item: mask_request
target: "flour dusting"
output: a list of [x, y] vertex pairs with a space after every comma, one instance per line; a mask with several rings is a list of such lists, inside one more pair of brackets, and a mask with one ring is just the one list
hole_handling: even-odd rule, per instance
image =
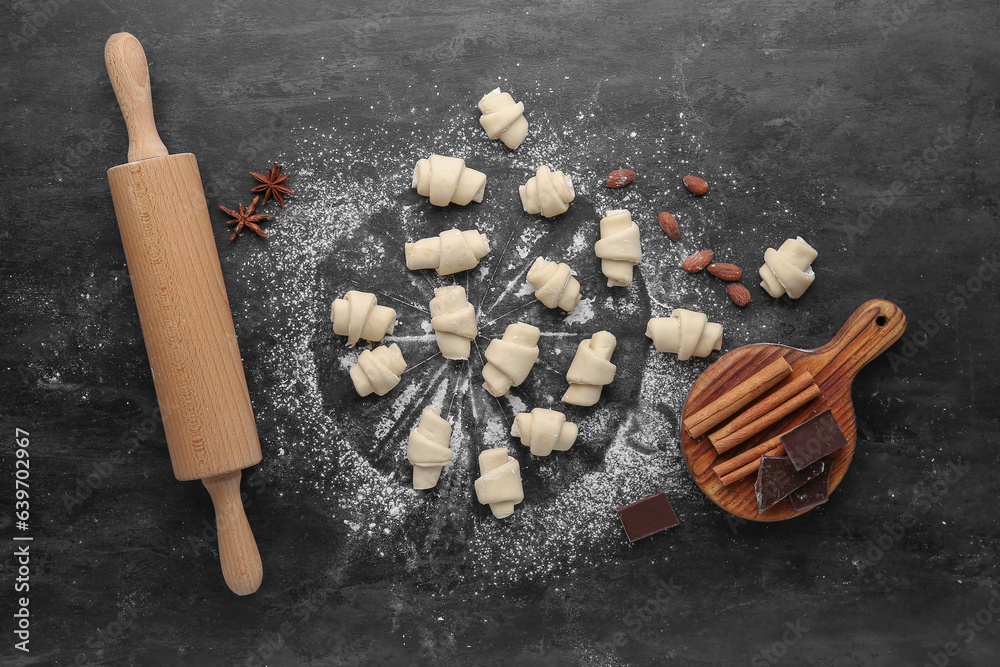
[[[674, 501], [696, 492], [677, 449], [678, 418], [687, 389], [709, 361], [681, 362], [656, 352], [643, 336], [646, 319], [682, 305], [712, 312], [724, 302], [710, 283], [692, 279], [677, 268], [685, 250], [670, 243], [656, 225], [658, 189], [635, 184], [616, 192], [600, 185], [609, 165], [595, 158], [597, 144], [587, 139], [609, 131], [586, 101], [578, 118], [556, 119], [532, 116], [528, 138], [514, 153], [485, 138], [471, 105], [457, 105], [430, 124], [423, 108], [400, 112], [390, 123], [296, 128], [294, 150], [283, 159], [296, 193], [268, 230], [271, 239], [234, 269], [236, 279], [261, 285], [262, 303], [233, 305], [235, 318], [265, 328], [274, 345], [256, 352], [259, 372], [282, 391], [255, 400], [269, 470], [289, 492], [305, 491], [322, 499], [332, 519], [346, 526], [344, 549], [355, 556], [397, 564], [420, 578], [437, 553], [468, 565], [431, 570], [441, 586], [474, 575], [497, 584], [571, 573], [576, 567], [603, 563], [625, 540], [614, 507], [664, 489]], [[357, 398], [347, 374], [364, 345], [352, 350], [329, 327], [329, 303], [349, 289], [370, 291], [399, 314], [395, 331], [383, 341], [399, 345], [409, 366], [399, 386], [385, 397]], [[517, 319], [542, 328], [540, 361], [526, 382], [501, 400], [481, 389], [482, 354], [491, 339]], [[604, 393], [613, 397], [585, 410], [561, 404], [565, 373], [579, 342], [603, 327], [619, 336], [618, 378]], [[489, 176], [483, 203], [437, 210], [409, 189], [413, 163], [432, 152], [460, 157]], [[490, 238], [492, 250], [477, 269], [448, 278], [404, 269], [403, 244], [454, 227], [479, 229]], [[452, 424], [455, 457], [434, 491], [413, 492], [405, 453], [407, 436], [424, 407], [437, 407]], [[426, 308], [436, 286], [461, 283], [477, 311], [481, 331], [468, 362], [449, 361], [438, 353]], [[593, 250], [601, 214], [613, 208], [629, 208], [641, 229], [644, 257], [631, 287], [608, 289]], [[526, 498], [511, 518], [499, 521], [474, 501], [480, 450], [505, 445], [521, 464]], [[562, 409], [579, 425], [580, 439], [571, 451], [535, 458], [509, 432], [513, 415], [537, 406]], [[542, 163], [571, 175], [578, 194], [568, 213], [551, 220], [522, 214], [517, 189]], [[524, 274], [538, 255], [569, 263], [583, 286], [583, 299], [571, 314], [545, 309], [533, 296]], [[639, 139], [634, 131], [621, 134], [625, 151], [643, 141], [655, 160], [675, 158], [670, 135]], [[521, 94], [529, 108], [544, 108], [542, 89]], [[696, 223], [684, 227], [688, 239], [696, 234]]]

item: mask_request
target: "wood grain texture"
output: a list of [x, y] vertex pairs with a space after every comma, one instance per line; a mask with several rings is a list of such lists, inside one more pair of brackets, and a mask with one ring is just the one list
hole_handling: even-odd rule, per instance
[[105, 65], [128, 129], [129, 139], [128, 158], [130, 162], [156, 157], [165, 157], [169, 152], [160, 138], [155, 125], [152, 103], [150, 79], [145, 52], [140, 42], [130, 33], [116, 33], [109, 38], [105, 47]]
[[227, 586], [240, 596], [256, 592], [262, 579], [262, 562], [245, 514], [240, 493], [241, 469], [260, 462], [262, 455], [236, 335], [197, 162], [193, 154], [168, 155], [155, 127], [148, 70], [144, 51], [138, 40], [128, 33], [116, 33], [105, 43], [105, 64], [129, 132], [129, 163], [108, 170], [108, 178], [174, 473], [178, 480], [203, 479], [215, 506], [220, 561]]
[[188, 153], [120, 165], [108, 171], [114, 204], [175, 476], [180, 480], [198, 479], [245, 468], [261, 461], [261, 451], [231, 313], [195, 157]]
[[682, 427], [680, 446], [689, 471], [697, 484], [708, 497], [720, 507], [735, 516], [754, 521], [779, 521], [797, 516], [805, 512], [796, 512], [787, 498], [759, 514], [754, 487], [756, 476], [750, 476], [726, 486], [715, 473], [714, 466], [764, 443], [828, 409], [832, 411], [847, 440], [847, 445], [825, 459], [831, 464], [830, 493], [834, 491], [843, 479], [854, 453], [857, 432], [851, 395], [851, 384], [858, 371], [902, 336], [906, 328], [906, 315], [894, 304], [881, 298], [865, 302], [856, 310], [830, 342], [814, 350], [803, 350], [772, 344], [757, 344], [740, 347], [722, 356], [701, 375], [689, 390], [682, 414], [696, 412], [781, 356], [791, 365], [792, 378], [810, 372], [823, 394], [801, 410], [793, 412], [744, 442], [739, 449], [719, 455], [707, 437], [693, 438]]
[[225, 581], [231, 590], [240, 596], [251, 594], [257, 591], [262, 581], [263, 573], [261, 558], [244, 510], [240, 489], [241, 471], [237, 470], [230, 473], [204, 478], [202, 482], [211, 495], [216, 513], [216, 526], [218, 537], [219, 557]]

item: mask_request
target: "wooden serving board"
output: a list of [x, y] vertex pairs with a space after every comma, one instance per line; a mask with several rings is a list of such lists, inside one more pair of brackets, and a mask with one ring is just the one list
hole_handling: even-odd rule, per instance
[[[876, 299], [865, 302], [855, 311], [830, 342], [814, 350], [803, 350], [775, 344], [752, 344], [729, 351], [706, 369], [689, 390], [682, 412], [680, 446], [687, 466], [696, 483], [708, 497], [720, 507], [735, 516], [754, 521], [777, 521], [792, 518], [805, 512], [796, 512], [787, 498], [759, 515], [755, 492], [756, 472], [725, 487], [713, 470], [714, 466], [789, 430], [830, 408], [847, 440], [847, 445], [824, 459], [831, 465], [830, 492], [834, 491], [843, 478], [852, 459], [856, 441], [856, 423], [851, 397], [851, 383], [859, 370], [890, 347], [906, 330], [906, 318], [900, 308], [886, 300]], [[783, 357], [792, 367], [792, 376], [807, 370], [813, 376], [823, 395], [733, 449], [719, 456], [707, 436], [692, 438], [683, 427], [684, 415], [697, 412], [719, 396], [779, 357]]]

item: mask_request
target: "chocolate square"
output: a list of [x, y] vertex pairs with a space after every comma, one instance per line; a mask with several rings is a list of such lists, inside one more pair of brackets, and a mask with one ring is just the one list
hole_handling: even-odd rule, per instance
[[831, 465], [826, 465], [822, 473], [805, 484], [790, 494], [790, 500], [793, 507], [796, 511], [802, 511], [811, 509], [826, 502], [829, 498], [829, 482], [831, 470]]
[[664, 492], [660, 492], [645, 497], [631, 504], [616, 509], [630, 543], [638, 540], [664, 530], [678, 525], [679, 521]]
[[815, 463], [801, 471], [796, 471], [788, 456], [778, 457], [762, 456], [755, 487], [759, 513], [763, 512], [779, 502], [810, 480], [821, 474], [825, 467], [825, 463], [821, 461]]
[[786, 454], [791, 460], [796, 470], [801, 470], [846, 445], [848, 441], [830, 409], [809, 420], [779, 437], [785, 449]]

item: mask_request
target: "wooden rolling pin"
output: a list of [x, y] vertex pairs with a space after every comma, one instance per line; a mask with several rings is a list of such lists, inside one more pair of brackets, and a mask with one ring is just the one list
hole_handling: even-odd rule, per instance
[[260, 556], [242, 504], [240, 492], [241, 469], [261, 462], [261, 451], [227, 295], [196, 158], [193, 154], [169, 155], [155, 128], [146, 56], [140, 42], [128, 32], [112, 35], [105, 47], [105, 63], [129, 132], [129, 163], [113, 167], [107, 172], [174, 473], [178, 481], [201, 479], [211, 496], [215, 507], [220, 559], [226, 584], [239, 596], [256, 592], [263, 578]]

